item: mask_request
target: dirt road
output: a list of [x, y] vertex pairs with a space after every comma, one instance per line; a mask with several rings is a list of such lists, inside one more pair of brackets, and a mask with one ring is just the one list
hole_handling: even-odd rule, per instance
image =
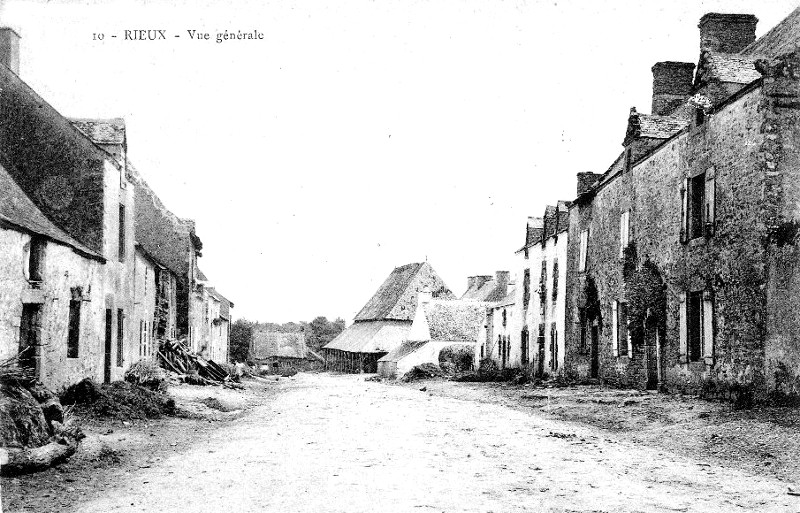
[[97, 490], [97, 496], [74, 506], [80, 512], [303, 512], [423, 512], [604, 511], [612, 512], [709, 511], [800, 511], [800, 498], [787, 495], [785, 483], [618, 441], [599, 429], [546, 419], [541, 416], [496, 405], [438, 397], [413, 389], [365, 381], [361, 376], [300, 375], [286, 382], [273, 401], [209, 434], [207, 439], [178, 455], [163, 458], [150, 468], [134, 469], [121, 480]]

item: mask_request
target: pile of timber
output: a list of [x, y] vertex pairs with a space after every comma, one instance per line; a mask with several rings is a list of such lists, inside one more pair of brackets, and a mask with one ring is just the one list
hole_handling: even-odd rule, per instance
[[232, 388], [238, 388], [242, 386], [237, 384], [227, 370], [213, 361], [205, 359], [192, 351], [183, 340], [167, 340], [161, 342], [158, 353], [158, 358], [162, 367], [178, 374], [180, 380], [194, 384], [208, 384], [215, 385], [220, 384]]

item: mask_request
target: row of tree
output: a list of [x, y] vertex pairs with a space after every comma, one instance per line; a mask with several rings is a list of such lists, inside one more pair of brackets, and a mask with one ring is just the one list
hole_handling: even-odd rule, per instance
[[283, 324], [267, 323], [262, 323], [245, 319], [237, 319], [231, 327], [230, 342], [230, 360], [236, 362], [243, 362], [248, 360], [248, 353], [252, 342], [253, 330], [256, 325], [264, 325], [277, 327], [293, 331], [302, 329], [304, 331], [306, 344], [311, 350], [318, 351], [345, 329], [345, 321], [340, 318], [330, 322], [325, 316], [318, 316], [310, 322], [303, 322], [297, 323], [291, 322]]

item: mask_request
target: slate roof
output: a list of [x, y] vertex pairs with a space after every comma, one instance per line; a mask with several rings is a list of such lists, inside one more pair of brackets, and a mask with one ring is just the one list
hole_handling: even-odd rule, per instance
[[698, 72], [698, 81], [708, 81], [714, 79], [724, 82], [743, 84], [748, 84], [761, 78], [761, 74], [755, 68], [755, 58], [740, 55], [715, 53], [711, 52], [704, 52]]
[[742, 55], [770, 57], [775, 57], [793, 51], [800, 43], [800, 6], [788, 15], [789, 16], [755, 41], [741, 52]]
[[435, 298], [455, 298], [450, 290], [427, 262], [423, 263], [413, 263], [395, 268], [372, 297], [355, 317], [354, 321], [391, 320], [413, 321], [419, 292], [427, 286]]
[[77, 119], [70, 119], [70, 122], [90, 139], [97, 144], [124, 144], [126, 135], [125, 122], [123, 118], [101, 119], [93, 119], [79, 118]]
[[462, 300], [485, 301], [487, 297], [493, 294], [497, 285], [494, 277], [490, 275], [485, 276], [477, 276], [469, 277], [474, 280], [474, 281], [462, 295], [460, 299]]
[[384, 321], [357, 322], [348, 327], [329, 343], [324, 346], [325, 349], [332, 349], [357, 353], [368, 353], [389, 352], [405, 340], [412, 324], [406, 321], [382, 320]]
[[424, 305], [424, 314], [429, 330], [430, 340], [435, 341], [460, 342], [476, 342], [484, 325], [487, 305], [483, 303], [471, 301], [438, 301], [434, 300]]
[[516, 299], [515, 294], [516, 287], [510, 286], [508, 290], [507, 294], [501, 299], [495, 302], [494, 307], [498, 307], [509, 306], [515, 304]]
[[398, 362], [403, 358], [411, 354], [429, 342], [427, 341], [405, 341], [377, 361], [382, 362]]
[[660, 139], [668, 139], [688, 125], [689, 121], [685, 119], [667, 116], [662, 116], [642, 114], [637, 114], [638, 120], [638, 126], [634, 127], [636, 131], [636, 136]]
[[57, 242], [72, 248], [85, 256], [104, 261], [103, 257], [79, 242], [57, 226], [45, 216], [8, 173], [4, 167], [0, 166], [0, 220], [17, 229], [42, 236], [52, 241]]

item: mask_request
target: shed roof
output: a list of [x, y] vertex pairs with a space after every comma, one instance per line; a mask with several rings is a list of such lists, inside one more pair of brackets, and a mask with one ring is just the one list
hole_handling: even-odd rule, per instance
[[102, 256], [79, 242], [56, 225], [45, 216], [8, 173], [4, 167], [0, 165], [0, 219], [7, 224], [30, 233], [39, 235], [72, 248], [83, 255], [100, 260], [104, 260]]
[[402, 320], [409, 321], [413, 320], [416, 309], [418, 294], [425, 286], [433, 293], [434, 297], [445, 298], [455, 298], [450, 290], [427, 262], [413, 263], [395, 268], [372, 297], [355, 317], [354, 321], [387, 320]]
[[400, 345], [378, 360], [384, 362], [397, 362], [409, 355], [428, 343], [428, 341], [403, 341]]
[[273, 357], [305, 358], [307, 352], [305, 344], [305, 334], [301, 331], [291, 332], [275, 331], [263, 326], [256, 326], [253, 330], [253, 357], [257, 359]]
[[406, 338], [411, 326], [411, 322], [403, 321], [383, 320], [385, 321], [375, 321], [357, 322], [348, 327], [323, 348], [358, 353], [367, 353], [388, 352], [396, 347]]

